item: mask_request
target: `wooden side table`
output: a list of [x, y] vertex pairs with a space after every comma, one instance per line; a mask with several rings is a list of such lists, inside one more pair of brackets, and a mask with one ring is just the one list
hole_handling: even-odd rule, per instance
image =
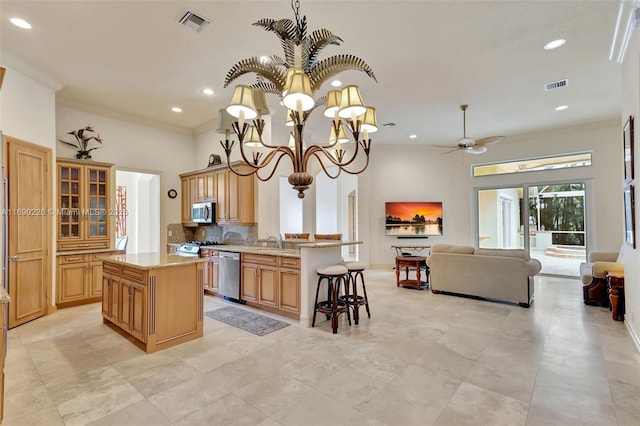
[[[395, 265], [396, 281], [397, 287], [402, 286], [407, 286], [414, 287], [418, 289], [422, 287], [428, 288], [429, 270], [426, 264], [426, 257], [420, 256], [396, 256], [395, 261]], [[416, 271], [416, 280], [409, 280], [409, 269], [413, 267]], [[421, 268], [426, 267], [426, 281], [421, 281]], [[405, 270], [405, 279], [400, 281], [400, 271], [403, 267]]]
[[625, 312], [624, 283], [624, 274], [619, 272], [610, 272], [606, 274], [609, 299], [609, 308], [612, 312], [612, 318], [617, 321], [623, 321]]

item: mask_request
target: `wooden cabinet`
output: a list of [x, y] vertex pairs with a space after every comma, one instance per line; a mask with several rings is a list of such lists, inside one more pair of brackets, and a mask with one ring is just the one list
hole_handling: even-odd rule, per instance
[[241, 298], [249, 305], [295, 319], [299, 319], [300, 311], [300, 259], [296, 258], [248, 254], [244, 253], [242, 257], [241, 268]]
[[116, 252], [102, 252], [98, 253], [64, 254], [57, 256], [57, 282], [56, 305], [60, 308], [99, 301], [103, 295], [102, 261], [98, 259], [99, 256], [112, 254]]
[[6, 321], [7, 305], [6, 303], [0, 303], [0, 334], [1, 332], [0, 341], [0, 424], [3, 420], [4, 406], [4, 371], [5, 361], [7, 346], [7, 325]]
[[209, 249], [201, 249], [201, 253], [202, 257], [205, 257], [209, 260], [204, 264], [204, 290], [215, 294], [219, 294], [219, 250]]
[[192, 263], [145, 269], [138, 269], [123, 265], [117, 261], [104, 261], [103, 288], [104, 295], [102, 308], [103, 322], [113, 324], [120, 333], [132, 336], [147, 353], [154, 352], [202, 336], [203, 330], [203, 290], [202, 271], [203, 263]]
[[[216, 202], [216, 223], [223, 225], [255, 225], [254, 198], [255, 176], [238, 176], [226, 168], [216, 172], [217, 195]], [[251, 170], [247, 167], [236, 165], [235, 168], [241, 171], [246, 172]]]
[[71, 250], [108, 248], [112, 246], [111, 223], [113, 216], [113, 169], [111, 164], [100, 163], [77, 160], [58, 159], [57, 164], [57, 251]]
[[[246, 226], [255, 224], [255, 205], [254, 201], [255, 181], [254, 176], [241, 177], [232, 173], [226, 165], [218, 165], [202, 170], [181, 174], [182, 202], [182, 223], [186, 226], [197, 226], [192, 217], [192, 204], [197, 202], [212, 201], [216, 202], [216, 223], [220, 225], [241, 225]], [[250, 169], [239, 162], [232, 163], [235, 168], [246, 172]]]

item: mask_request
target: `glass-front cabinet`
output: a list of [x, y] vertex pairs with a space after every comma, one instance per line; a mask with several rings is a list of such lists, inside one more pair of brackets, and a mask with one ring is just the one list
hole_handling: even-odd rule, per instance
[[110, 217], [109, 213], [112, 201], [111, 189], [112, 181], [112, 165], [103, 163], [59, 159], [57, 163], [58, 181], [57, 232], [58, 250], [69, 250], [107, 248], [111, 247]]

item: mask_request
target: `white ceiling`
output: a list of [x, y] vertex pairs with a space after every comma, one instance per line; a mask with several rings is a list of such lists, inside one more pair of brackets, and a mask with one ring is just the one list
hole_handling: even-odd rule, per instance
[[[325, 28], [344, 39], [342, 46], [329, 46], [321, 58], [347, 52], [365, 60], [374, 70], [378, 83], [353, 70], [338, 75], [343, 82], [359, 84], [364, 101], [377, 109], [379, 123], [395, 122], [396, 128], [383, 128], [373, 136], [374, 143], [454, 144], [462, 134], [462, 116], [458, 105], [467, 102], [467, 135], [474, 138], [496, 135], [508, 136], [620, 117], [621, 93], [621, 65], [607, 59], [619, 5], [616, 0], [598, 1], [348, 1], [301, 0], [301, 13], [307, 16], [309, 30]], [[222, 88], [226, 73], [238, 60], [261, 55], [283, 54], [278, 37], [250, 24], [262, 18], [293, 18], [289, 0], [271, 1], [17, 1], [1, 0], [0, 43], [3, 63], [16, 58], [32, 66], [63, 86], [57, 93], [57, 104], [109, 114], [126, 115], [159, 123], [193, 134], [214, 127], [218, 110], [227, 104], [233, 87]], [[199, 34], [176, 23], [187, 7], [214, 22]], [[568, 78], [568, 87], [545, 93], [543, 83]], [[9, 24], [9, 18], [17, 16], [29, 21], [34, 28], [26, 31]], [[557, 38], [567, 38], [566, 46], [550, 51], [543, 50], [544, 43]], [[276, 123], [284, 114], [275, 97], [268, 95]], [[199, 91], [207, 85], [217, 91], [213, 97], [204, 97]], [[254, 76], [247, 76], [235, 82], [254, 83]], [[169, 111], [176, 104], [184, 110], [180, 115]], [[313, 125], [324, 117], [316, 110]], [[569, 105], [566, 111], [555, 111], [555, 106]], [[323, 95], [330, 87], [327, 83], [318, 93]], [[415, 141], [407, 137], [416, 133]]]

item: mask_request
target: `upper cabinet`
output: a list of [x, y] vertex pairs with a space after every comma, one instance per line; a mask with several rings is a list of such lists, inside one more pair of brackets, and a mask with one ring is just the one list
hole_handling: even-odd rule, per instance
[[[180, 175], [182, 184], [182, 222], [184, 226], [197, 226], [192, 217], [192, 204], [205, 201], [215, 201], [216, 223], [220, 225], [255, 225], [254, 200], [255, 176], [249, 176], [244, 177], [236, 175], [225, 165], [218, 165], [207, 169], [183, 174]], [[233, 163], [234, 168], [243, 172], [248, 172], [250, 168], [241, 166], [241, 163]]]
[[86, 161], [66, 159], [58, 159], [57, 166], [57, 247], [59, 251], [84, 249], [111, 248], [111, 213], [113, 198], [113, 166], [109, 164]]

